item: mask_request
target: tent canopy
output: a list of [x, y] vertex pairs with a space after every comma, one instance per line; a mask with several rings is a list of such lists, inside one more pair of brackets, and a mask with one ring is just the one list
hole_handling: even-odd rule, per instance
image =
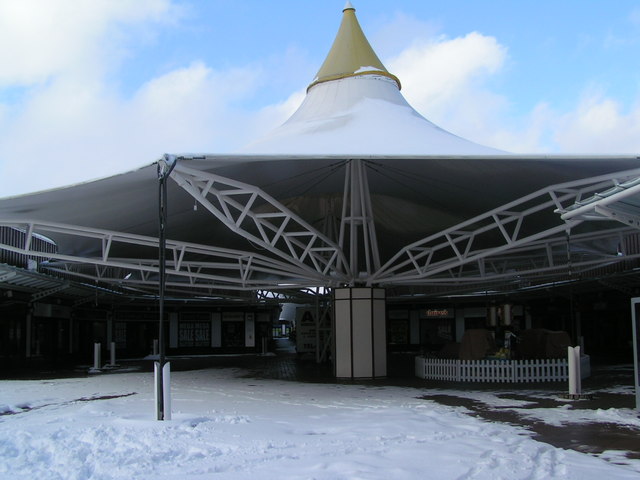
[[[169, 288], [179, 295], [210, 295], [218, 291], [299, 288], [307, 286], [369, 285], [410, 288], [433, 294], [487, 291], [487, 287], [513, 289], [584, 274], [618, 261], [624, 237], [635, 233], [627, 221], [589, 222], [587, 217], [566, 214], [585, 199], [640, 178], [640, 162], [637, 156], [578, 156], [514, 155], [470, 142], [437, 127], [416, 112], [400, 94], [400, 84], [379, 61], [357, 23], [353, 7], [347, 5], [335, 43], [300, 107], [284, 125], [234, 155], [167, 155], [156, 164], [108, 178], [64, 188], [0, 200], [0, 226], [19, 228], [51, 238], [59, 246], [56, 255], [35, 253], [30, 245], [0, 244], [1, 249], [42, 257], [42, 269], [151, 293], [157, 286], [158, 166], [172, 168], [168, 194]], [[571, 231], [572, 243], [567, 247], [566, 234]]]

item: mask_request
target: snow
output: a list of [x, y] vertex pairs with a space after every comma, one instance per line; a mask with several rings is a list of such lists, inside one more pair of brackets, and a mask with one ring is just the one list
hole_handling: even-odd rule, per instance
[[640, 421], [636, 411], [629, 409], [614, 408], [590, 410], [574, 409], [571, 404], [567, 404], [553, 409], [546, 408], [522, 409], [514, 408], [513, 410], [517, 412], [524, 417], [545, 422], [550, 425], [559, 426], [570, 423], [610, 423], [635, 427], [640, 429]]
[[[512, 391], [502, 389], [499, 395], [491, 392], [470, 390], [466, 391], [439, 389], [430, 389], [424, 396], [442, 395], [470, 399], [481, 403], [487, 407], [492, 407], [515, 412], [524, 418], [556, 426], [585, 423], [616, 424], [631, 427], [640, 428], [640, 419], [636, 410], [628, 408], [581, 409], [578, 402], [560, 398], [556, 392], [546, 394], [539, 391], [520, 390]], [[535, 404], [537, 402], [512, 398], [508, 397], [515, 394], [520, 397], [526, 397], [530, 399], [552, 399], [559, 402], [564, 401], [563, 405], [553, 408], [532, 408], [526, 406]], [[633, 385], [620, 385], [613, 387], [598, 389], [597, 393], [635, 394]], [[638, 465], [640, 471], [640, 461]]]
[[285, 123], [262, 138], [242, 148], [238, 153], [265, 154], [286, 154], [397, 155], [504, 155], [504, 152], [469, 141], [442, 129], [423, 117], [410, 106], [399, 90], [394, 80], [382, 75], [363, 75], [319, 83], [309, 90], [301, 106]]
[[362, 66], [353, 73], [359, 74], [358, 73], [366, 72], [379, 71], [383, 71], [379, 68], [374, 66]]
[[[243, 369], [209, 369], [172, 373], [173, 420], [162, 422], [154, 420], [153, 379], [149, 373], [106, 374], [81, 378], [40, 381], [0, 381], [0, 464], [0, 479], [333, 479], [424, 479], [612, 479], [637, 478], [638, 472], [628, 466], [616, 465], [596, 457], [534, 441], [524, 429], [486, 421], [465, 414], [462, 408], [445, 406], [419, 398], [427, 392], [415, 388], [351, 384], [313, 384], [249, 378]], [[606, 452], [610, 459], [620, 458], [621, 452]]]
[[[640, 428], [640, 419], [636, 410], [629, 408], [617, 408], [581, 409], [578, 402], [567, 400], [565, 404], [554, 408], [531, 408], [526, 406], [535, 404], [536, 402], [507, 397], [514, 394], [532, 399], [553, 399], [557, 401], [564, 401], [555, 392], [546, 394], [532, 390], [521, 390], [510, 392], [506, 390], [501, 390], [499, 395], [489, 392], [470, 390], [466, 391], [439, 389], [431, 389], [424, 395], [428, 397], [434, 395], [444, 395], [475, 400], [489, 407], [493, 407], [518, 413], [521, 417], [536, 421], [541, 421], [549, 425], [559, 426], [571, 424], [588, 423], [610, 423], [632, 427]], [[598, 389], [598, 393], [635, 394], [633, 385], [620, 385], [615, 387]], [[640, 471], [640, 461], [638, 465]]]

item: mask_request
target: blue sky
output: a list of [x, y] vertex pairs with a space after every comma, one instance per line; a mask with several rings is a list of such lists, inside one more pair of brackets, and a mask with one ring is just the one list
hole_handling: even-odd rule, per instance
[[[51, 188], [132, 169], [152, 162], [166, 152], [231, 152], [281, 123], [295, 110], [328, 51], [340, 22], [344, 0], [271, 1], [249, 0], [0, 0], [0, 196]], [[353, 0], [361, 26], [388, 69], [402, 79], [404, 95], [420, 113], [444, 128], [477, 142], [516, 153], [640, 153], [640, 3], [631, 0], [493, 1]]]

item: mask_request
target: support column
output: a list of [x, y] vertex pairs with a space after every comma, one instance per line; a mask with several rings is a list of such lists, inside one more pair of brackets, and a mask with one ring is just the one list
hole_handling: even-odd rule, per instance
[[171, 312], [168, 314], [169, 324], [169, 348], [173, 349], [178, 348], [179, 344], [179, 335], [178, 312]]
[[455, 308], [455, 320], [456, 338], [456, 342], [459, 343], [461, 342], [465, 331], [465, 313], [464, 308]]
[[113, 340], [113, 316], [111, 311], [109, 311], [106, 315], [107, 330], [106, 335], [106, 343], [107, 349], [110, 353], [111, 352]]
[[211, 348], [220, 348], [222, 345], [222, 323], [221, 325], [222, 314], [219, 312], [214, 312], [212, 316], [211, 323]]
[[245, 347], [250, 348], [255, 348], [255, 313], [245, 313]]
[[74, 337], [73, 333], [74, 329], [74, 316], [73, 312], [71, 316], [70, 314], [69, 322], [68, 343], [68, 354], [70, 355], [74, 353]]
[[334, 289], [334, 368], [335, 376], [339, 378], [366, 378], [383, 377], [387, 375], [386, 326], [386, 305], [385, 290], [378, 288], [353, 288]]
[[32, 340], [32, 326], [33, 308], [31, 304], [29, 304], [26, 316], [25, 323], [25, 338], [26, 342], [25, 347], [25, 357], [30, 358], [32, 354], [31, 350]]

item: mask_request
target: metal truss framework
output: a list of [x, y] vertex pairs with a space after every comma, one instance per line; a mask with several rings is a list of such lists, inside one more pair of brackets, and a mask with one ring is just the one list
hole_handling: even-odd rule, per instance
[[[342, 285], [394, 286], [415, 285], [471, 288], [499, 281], [543, 281], [568, 272], [577, 275], [623, 260], [635, 259], [639, 255], [627, 255], [619, 249], [603, 249], [601, 245], [622, 245], [625, 236], [638, 231], [628, 226], [604, 229], [582, 234], [567, 235], [588, 218], [580, 208], [596, 206], [599, 192], [623, 192], [626, 196], [640, 194], [640, 169], [621, 172], [550, 186], [406, 246], [380, 267], [378, 257], [370, 198], [364, 168], [366, 161], [353, 162], [346, 177], [340, 238], [336, 243], [257, 187], [177, 164], [170, 176], [227, 228], [265, 249], [269, 255], [177, 241], [167, 240], [167, 289], [177, 295], [223, 295], [249, 291], [256, 292], [258, 302], [312, 294], [306, 287], [332, 287]], [[0, 221], [0, 225], [22, 229], [28, 232], [23, 246], [0, 244], [1, 249], [46, 259], [41, 265], [49, 271], [105, 284], [116, 285], [132, 293], [153, 293], [158, 281], [157, 238], [80, 226], [38, 221]], [[90, 257], [35, 251], [29, 241], [34, 232], [44, 235], [53, 233], [93, 242], [98, 255]], [[365, 261], [364, 272], [358, 270], [356, 238], [362, 238]], [[135, 258], [125, 258], [112, 253], [132, 244], [140, 254]], [[346, 243], [347, 230], [349, 234], [348, 256]]]
[[[257, 187], [213, 174], [186, 167], [178, 163], [171, 175], [176, 182], [229, 229], [276, 255], [301, 270], [307, 271], [310, 275], [335, 276], [340, 282], [348, 281], [349, 273], [346, 260], [340, 247], [276, 200]], [[260, 212], [251, 209], [255, 206], [260, 206]]]
[[[343, 250], [347, 251], [346, 245], [348, 237], [348, 246], [350, 271], [359, 276], [363, 267], [367, 277], [381, 266], [376, 234], [374, 216], [365, 165], [362, 160], [354, 159], [349, 162], [346, 169], [341, 222], [339, 236], [339, 245]], [[364, 258], [364, 266], [359, 265], [361, 254]]]
[[[25, 230], [29, 232], [36, 231], [44, 235], [54, 233], [67, 235], [79, 239], [93, 240], [100, 254], [93, 257], [77, 256], [35, 251], [28, 240], [21, 246], [0, 244], [0, 248], [22, 254], [44, 258], [42, 266], [48, 270], [88, 280], [132, 287], [156, 287], [158, 270], [157, 248], [158, 242], [156, 238], [106, 230], [70, 225], [35, 221], [19, 222], [2, 221], [1, 225]], [[325, 285], [324, 278], [281, 261], [257, 254], [184, 242], [167, 241], [168, 287], [202, 289], [252, 290], [274, 288], [282, 285], [284, 278], [308, 285]], [[138, 258], [115, 257], [112, 252], [122, 245], [136, 245], [149, 255]], [[285, 283], [289, 288], [292, 283]]]
[[[568, 233], [585, 220], [578, 218], [561, 219], [559, 214], [571, 206], [604, 190], [638, 180], [640, 176], [640, 169], [621, 172], [550, 186], [418, 241], [404, 248], [393, 257], [369, 280], [370, 284], [393, 284], [434, 282], [468, 281], [486, 279], [509, 270], [513, 275], [535, 274], [566, 267], [572, 260], [556, 235], [563, 233]], [[635, 230], [618, 228], [581, 235], [577, 240], [586, 245], [602, 239], [619, 239]], [[621, 260], [616, 249], [606, 254], [593, 252], [593, 260], [573, 266], [594, 266]], [[549, 223], [549, 213], [556, 213], [557, 221]]]
[[579, 218], [583, 220], [614, 220], [629, 226], [636, 228], [640, 228], [640, 202], [633, 201], [633, 197], [637, 198], [640, 197], [640, 178], [635, 178], [624, 183], [616, 182], [613, 187], [603, 192], [597, 192], [592, 196], [584, 200], [576, 201], [576, 203], [566, 208], [559, 211], [563, 220], [570, 220], [575, 218]]

